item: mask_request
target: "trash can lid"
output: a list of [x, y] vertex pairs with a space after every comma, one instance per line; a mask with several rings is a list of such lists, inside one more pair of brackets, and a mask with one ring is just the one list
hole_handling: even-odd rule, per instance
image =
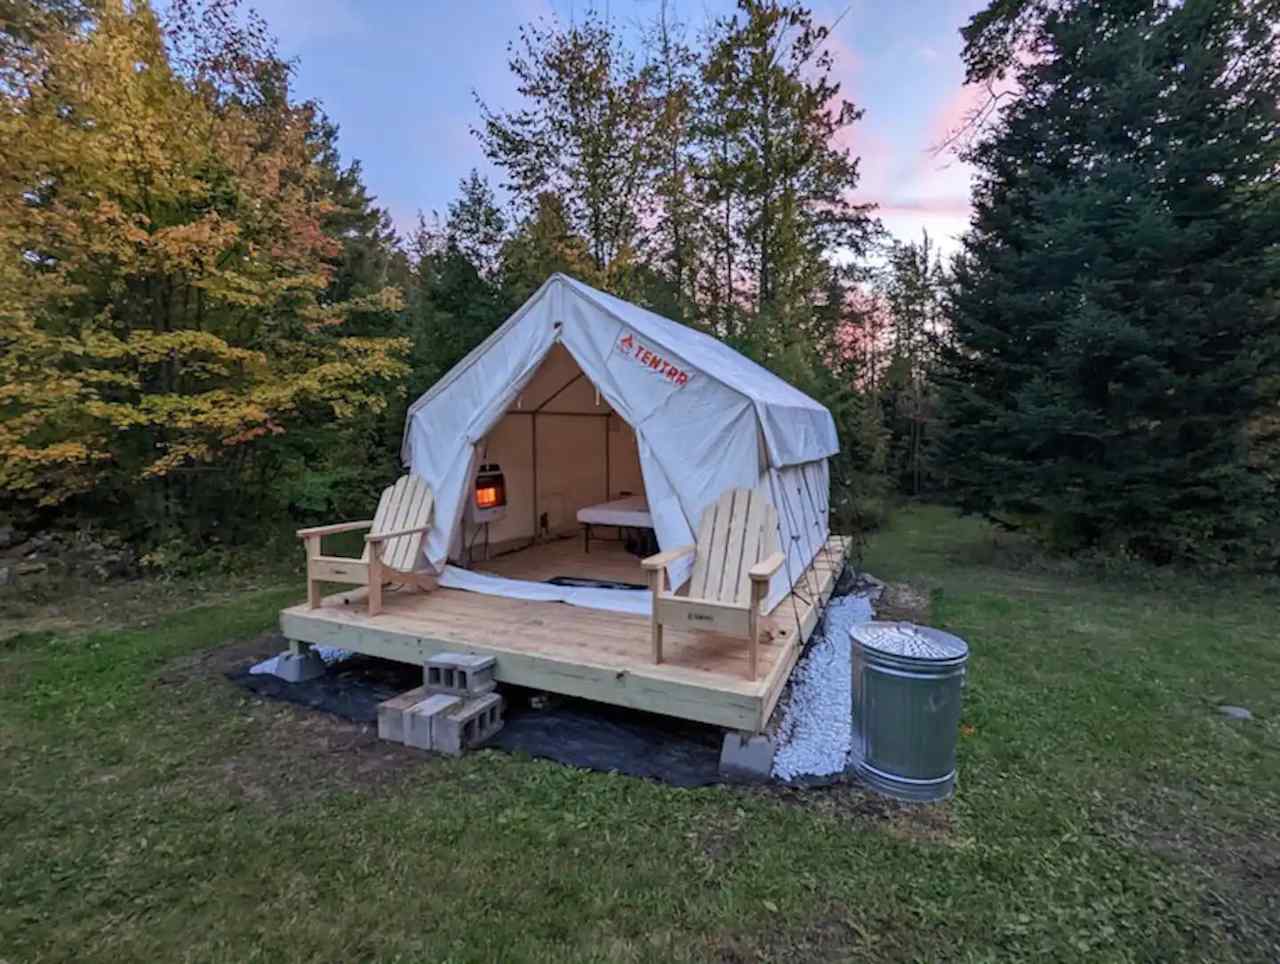
[[952, 634], [930, 627], [923, 627], [907, 622], [872, 621], [853, 625], [850, 630], [850, 635], [864, 647], [892, 656], [931, 662], [947, 662], [965, 660], [968, 654], [968, 645], [964, 640]]

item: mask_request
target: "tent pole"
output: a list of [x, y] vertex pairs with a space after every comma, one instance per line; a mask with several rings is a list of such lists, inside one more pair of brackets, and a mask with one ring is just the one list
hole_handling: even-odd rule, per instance
[[535, 413], [541, 411], [556, 398], [580, 379], [584, 378], [584, 373], [580, 370], [576, 375], [558, 389], [542, 403], [533, 410]]
[[533, 543], [537, 542], [540, 535], [538, 521], [538, 504], [539, 500], [538, 483], [538, 458], [537, 435], [537, 411], [531, 413], [531, 439], [532, 461], [533, 491]]
[[[573, 412], [545, 412], [540, 414], [550, 417], [561, 418], [589, 418], [604, 419], [610, 417], [605, 413]], [[504, 414], [506, 415], [527, 416], [531, 417], [538, 413], [530, 411], [511, 411]]]

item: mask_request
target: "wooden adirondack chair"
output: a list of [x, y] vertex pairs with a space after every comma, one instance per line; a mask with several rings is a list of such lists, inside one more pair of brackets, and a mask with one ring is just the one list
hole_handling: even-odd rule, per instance
[[[663, 662], [663, 625], [672, 625], [744, 636], [750, 641], [748, 678], [755, 680], [758, 674], [759, 618], [770, 580], [786, 560], [778, 549], [776, 509], [758, 492], [741, 488], [728, 490], [702, 514], [695, 544], [663, 552], [645, 559], [642, 564], [649, 573], [653, 595], [652, 640], [654, 663]], [[686, 595], [676, 595], [667, 588], [666, 566], [692, 553], [695, 561]]]
[[[372, 616], [382, 612], [382, 587], [386, 582], [415, 584], [426, 592], [436, 586], [434, 574], [417, 571], [424, 535], [429, 529], [434, 500], [430, 487], [418, 476], [407, 474], [383, 490], [374, 519], [297, 530], [297, 535], [304, 540], [307, 556], [308, 602], [312, 609], [321, 605], [320, 581], [368, 586], [368, 613]], [[321, 554], [321, 538], [327, 535], [370, 528], [365, 538], [365, 548], [359, 559]]]

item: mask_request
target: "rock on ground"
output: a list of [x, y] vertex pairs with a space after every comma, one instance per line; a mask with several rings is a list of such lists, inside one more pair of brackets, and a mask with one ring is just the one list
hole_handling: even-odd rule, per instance
[[1222, 705], [1217, 708], [1220, 714], [1230, 719], [1241, 720], [1249, 720], [1253, 719], [1251, 711], [1246, 708], [1232, 705]]

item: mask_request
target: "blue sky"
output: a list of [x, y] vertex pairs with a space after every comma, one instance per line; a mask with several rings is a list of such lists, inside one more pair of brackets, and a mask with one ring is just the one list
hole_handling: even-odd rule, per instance
[[[419, 210], [443, 212], [460, 178], [475, 166], [498, 182], [470, 130], [479, 118], [473, 91], [495, 106], [515, 106], [515, 92], [507, 67], [507, 47], [522, 22], [553, 16], [566, 21], [588, 8], [588, 0], [492, 0], [464, 3], [418, 0], [259, 0], [253, 5], [265, 17], [286, 56], [297, 58], [296, 92], [319, 101], [340, 127], [343, 157], [362, 161], [366, 182], [402, 229], [412, 226]], [[936, 156], [929, 151], [963, 115], [972, 93], [963, 89], [958, 28], [985, 3], [981, 0], [826, 0], [812, 4], [817, 17], [828, 24], [841, 17], [830, 42], [843, 92], [867, 112], [847, 141], [863, 159], [859, 200], [878, 202], [885, 226], [899, 238], [915, 238], [924, 227], [948, 248], [967, 223], [969, 170], [952, 156]], [[594, 6], [624, 27], [651, 19], [657, 10], [657, 0], [595, 0]], [[733, 6], [724, 0], [673, 0], [675, 11], [694, 37], [707, 20]]]

